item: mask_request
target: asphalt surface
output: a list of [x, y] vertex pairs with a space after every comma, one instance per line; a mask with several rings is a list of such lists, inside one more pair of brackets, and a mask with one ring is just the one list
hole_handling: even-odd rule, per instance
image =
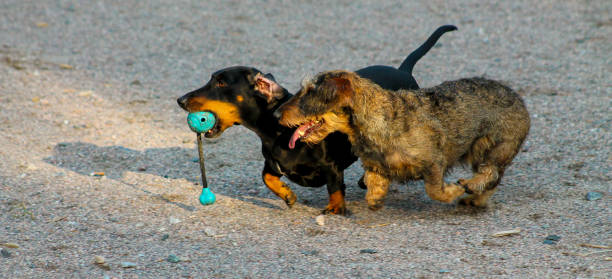
[[[612, 3], [608, 1], [509, 1], [494, 4], [477, 1], [337, 1], [331, 4], [306, 1], [0, 1], [0, 278], [492, 278], [612, 278], [612, 180], [612, 75]], [[363, 171], [358, 163], [346, 170], [347, 198], [350, 216], [324, 216], [322, 226], [315, 219], [327, 202], [327, 191], [291, 185], [299, 202], [290, 210], [264, 186], [260, 178], [263, 161], [257, 136], [241, 126], [229, 128], [222, 136], [205, 144], [209, 185], [217, 195], [216, 204], [205, 207], [197, 203], [199, 174], [194, 134], [186, 127], [185, 114], [175, 103], [177, 97], [204, 84], [214, 70], [235, 65], [248, 65], [270, 73], [293, 93], [302, 78], [327, 69], [356, 69], [372, 64], [397, 65], [440, 25], [454, 23], [460, 30], [443, 35], [438, 44], [415, 67], [414, 76], [423, 88], [449, 80], [480, 75], [504, 81], [522, 95], [532, 116], [532, 128], [525, 145], [506, 174], [486, 211], [430, 201], [420, 181], [393, 185], [383, 210], [369, 211], [357, 182]], [[459, 168], [447, 177], [450, 182], [469, 173]], [[518, 233], [498, 238], [492, 234], [518, 228]]]

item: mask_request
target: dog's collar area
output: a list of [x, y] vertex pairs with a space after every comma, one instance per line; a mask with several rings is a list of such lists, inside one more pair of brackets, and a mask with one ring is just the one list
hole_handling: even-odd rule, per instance
[[289, 94], [287, 90], [283, 88], [283, 93], [282, 95], [272, 99], [271, 102], [267, 102], [267, 110], [272, 112], [276, 111], [279, 107], [288, 101], [293, 95]]

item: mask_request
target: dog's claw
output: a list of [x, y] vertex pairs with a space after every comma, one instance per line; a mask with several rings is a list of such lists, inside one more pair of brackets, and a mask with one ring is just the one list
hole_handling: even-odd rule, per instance
[[347, 211], [346, 206], [343, 199], [339, 201], [331, 199], [330, 198], [330, 202], [322, 212], [322, 214], [324, 214], [345, 215]]
[[291, 192], [283, 199], [288, 207], [291, 208], [292, 208], [295, 203], [297, 199], [297, 196], [292, 192]]
[[473, 194], [473, 192], [468, 186], [465, 180], [463, 179], [459, 179], [456, 183], [464, 188], [466, 194]]
[[327, 206], [324, 210], [322, 210], [321, 214], [327, 214], [342, 215], [346, 215], [347, 213], [346, 207], [341, 207], [335, 208]]
[[370, 205], [369, 204], [368, 208], [373, 211], [377, 211], [381, 209], [383, 206], [383, 204], [382, 203], [378, 203], [380, 204]]

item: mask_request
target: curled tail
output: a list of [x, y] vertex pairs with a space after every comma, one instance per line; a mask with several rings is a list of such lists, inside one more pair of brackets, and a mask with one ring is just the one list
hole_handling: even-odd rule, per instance
[[401, 71], [412, 73], [413, 68], [420, 58], [422, 58], [435, 44], [442, 35], [447, 32], [457, 30], [457, 27], [453, 25], [442, 25], [435, 31], [432, 34], [423, 44], [409, 55], [401, 64], [398, 69]]

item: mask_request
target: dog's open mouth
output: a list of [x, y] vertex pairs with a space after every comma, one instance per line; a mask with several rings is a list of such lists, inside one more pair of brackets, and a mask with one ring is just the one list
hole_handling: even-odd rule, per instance
[[220, 134], [220, 129], [218, 124], [215, 124], [215, 126], [204, 134], [206, 138], [214, 138], [219, 136]]
[[291, 149], [295, 148], [295, 144], [298, 140], [306, 138], [311, 134], [318, 129], [323, 125], [324, 121], [323, 119], [318, 119], [320, 120], [312, 120], [306, 123], [300, 125], [294, 132], [290, 139], [289, 144], [289, 148]]
[[220, 136], [220, 120], [217, 115], [213, 112], [211, 112], [215, 117], [217, 120], [212, 128], [204, 133], [204, 136], [207, 138], [214, 138]]

